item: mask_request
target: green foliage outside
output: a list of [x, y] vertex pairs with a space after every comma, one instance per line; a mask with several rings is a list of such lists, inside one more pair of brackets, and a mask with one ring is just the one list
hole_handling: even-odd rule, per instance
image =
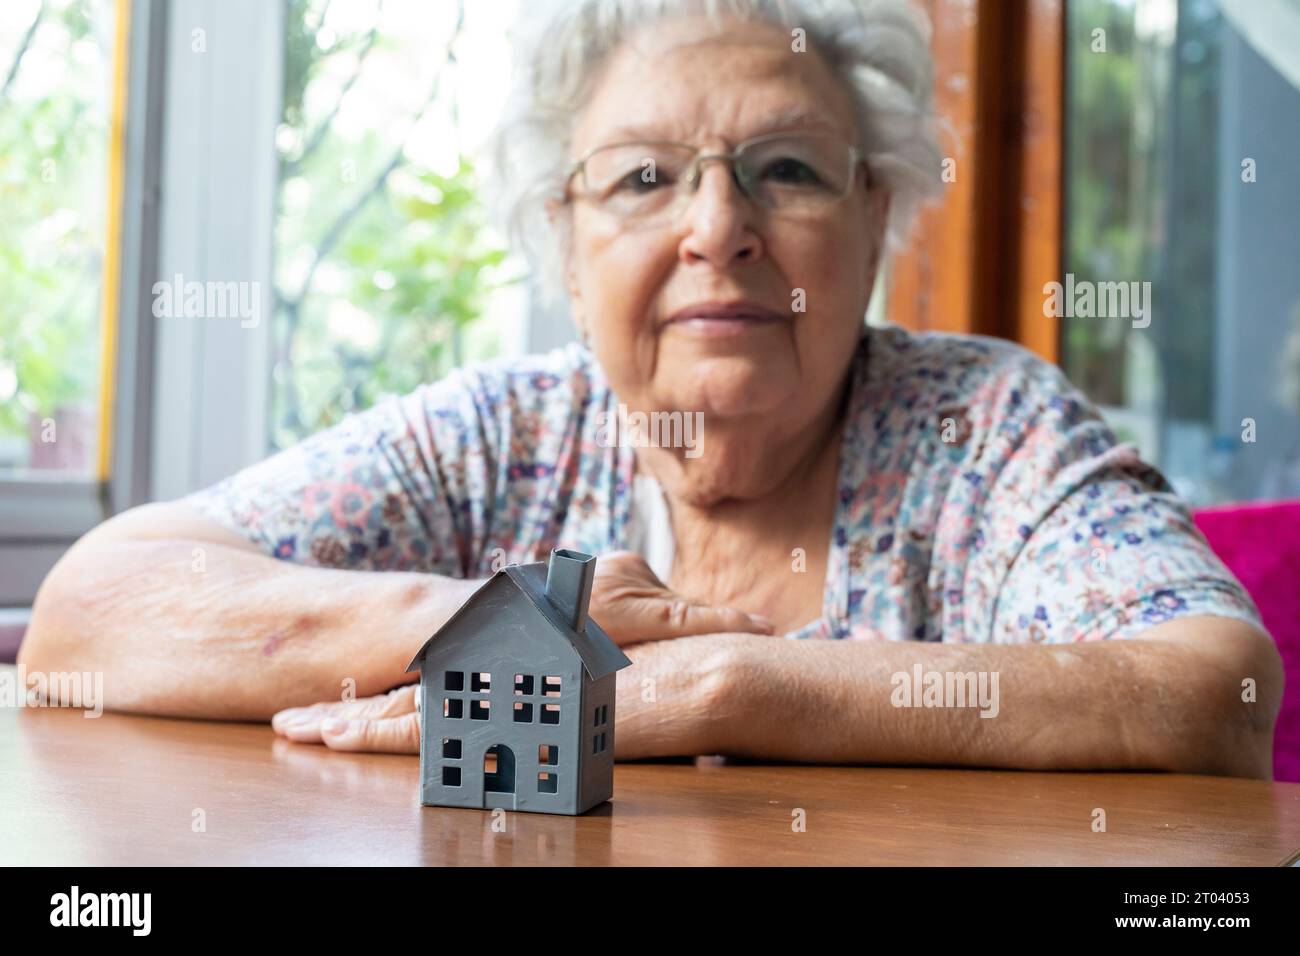
[[[76, 409], [93, 412], [97, 401], [100, 347], [100, 284], [104, 238], [104, 202], [107, 186], [107, 98], [111, 85], [112, 3], [101, 0], [47, 0], [34, 8], [38, 15], [0, 37], [0, 445], [0, 467], [25, 465], [32, 423]], [[69, 51], [57, 78], [58, 96], [41, 96], [38, 91], [51, 77], [47, 50]]]
[[[281, 176], [277, 221], [272, 444], [281, 448], [388, 394], [400, 394], [440, 377], [461, 361], [494, 353], [501, 342], [479, 324], [489, 290], [506, 280], [500, 273], [506, 250], [488, 238], [474, 169], [464, 157], [450, 176], [412, 163], [403, 151], [404, 140], [417, 117], [400, 129], [370, 128], [358, 142], [342, 142], [330, 124], [337, 103], [308, 117], [311, 85], [327, 58], [347, 54], [355, 59], [354, 75], [359, 77], [376, 56], [404, 39], [386, 36], [376, 27], [323, 45], [319, 37], [327, 4], [318, 0], [289, 0], [287, 14], [286, 61], [282, 126]], [[428, 94], [427, 109], [442, 93], [442, 76]], [[431, 43], [430, 56], [446, 57], [444, 50]]]
[[[1136, 5], [1129, 0], [1071, 0], [1067, 7], [1066, 198], [1065, 270], [1086, 281], [1151, 281], [1157, 316], [1146, 334], [1161, 364], [1161, 414], [1180, 419], [1206, 419], [1210, 416], [1212, 339], [1215, 326], [1215, 275], [1218, 43], [1221, 22], [1215, 5], [1198, 0], [1178, 0], [1177, 29], [1172, 39], [1139, 34]], [[1070, 378], [1101, 405], [1122, 406], [1133, 401], [1125, 386], [1129, 336], [1135, 334], [1127, 323], [1072, 320], [1064, 324], [1063, 363]], [[1098, 30], [1104, 30], [1105, 52], [1094, 50]]]

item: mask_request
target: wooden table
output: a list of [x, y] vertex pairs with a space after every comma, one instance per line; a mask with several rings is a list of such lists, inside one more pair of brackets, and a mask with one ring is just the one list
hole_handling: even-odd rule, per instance
[[[111, 715], [90, 719], [73, 710], [0, 708], [0, 864], [588, 864], [647, 865], [892, 864], [1283, 865], [1300, 856], [1300, 785], [1217, 778], [1142, 774], [1071, 774], [739, 764], [712, 758], [692, 762], [617, 765], [614, 801], [582, 817], [506, 813], [504, 832], [495, 832], [490, 812], [419, 807], [417, 803], [418, 760], [413, 756], [343, 754], [281, 740], [265, 725], [209, 723]], [[1106, 832], [1092, 831], [1094, 808], [1106, 812]], [[793, 827], [799, 809], [807, 826], [803, 833]]]

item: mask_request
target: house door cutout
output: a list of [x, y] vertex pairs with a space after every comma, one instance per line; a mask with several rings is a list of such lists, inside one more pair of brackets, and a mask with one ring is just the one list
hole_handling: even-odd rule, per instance
[[515, 794], [516, 772], [515, 756], [508, 746], [498, 744], [490, 747], [485, 751], [483, 769], [485, 794], [492, 793]]

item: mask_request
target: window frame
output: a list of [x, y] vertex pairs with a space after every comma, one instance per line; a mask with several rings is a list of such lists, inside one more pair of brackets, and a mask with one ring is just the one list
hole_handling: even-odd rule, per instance
[[941, 139], [942, 150], [956, 150], [956, 182], [944, 183], [945, 195], [938, 204], [923, 210], [907, 246], [891, 263], [887, 318], [905, 328], [991, 335], [1018, 342], [1052, 363], [1060, 361], [1060, 324], [1043, 313], [1043, 286], [1061, 276], [1063, 258], [1063, 151], [1065, 76], [1065, 0], [983, 0], [975, 6], [963, 0], [915, 0], [928, 13], [934, 28], [932, 45], [936, 66], [936, 111], [948, 121], [958, 140]]
[[[158, 256], [141, 301], [152, 301], [152, 284], [158, 280], [244, 281], [257, 283], [262, 292], [260, 322], [245, 329], [237, 319], [155, 319], [154, 397], [150, 429], [156, 450], [149, 467], [149, 500], [170, 500], [207, 486], [266, 456], [274, 205], [277, 171], [273, 138], [279, 120], [283, 57], [283, 4], [231, 4], [216, 0], [176, 0], [170, 6], [166, 35], [165, 83], [167, 95], [162, 126], [161, 191]], [[200, 29], [204, 50], [194, 51]]]

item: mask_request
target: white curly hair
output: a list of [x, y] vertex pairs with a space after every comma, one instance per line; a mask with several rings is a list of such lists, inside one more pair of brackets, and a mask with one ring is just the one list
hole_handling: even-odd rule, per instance
[[907, 0], [530, 0], [516, 30], [513, 85], [498, 126], [488, 144], [493, 206], [513, 245], [527, 257], [544, 300], [554, 304], [565, 299], [564, 264], [570, 245], [568, 216], [547, 217], [547, 203], [561, 194], [572, 162], [570, 147], [572, 123], [587, 101], [600, 64], [631, 34], [649, 24], [674, 16], [703, 14], [717, 21], [727, 16], [766, 21], [787, 31], [803, 29], [808, 50], [818, 52], [850, 91], [857, 111], [860, 143], [876, 181], [889, 191], [890, 203], [885, 252], [895, 250], [906, 237], [919, 205], [939, 190], [941, 156], [932, 109], [933, 64], [929, 49], [930, 25], [924, 14]]

